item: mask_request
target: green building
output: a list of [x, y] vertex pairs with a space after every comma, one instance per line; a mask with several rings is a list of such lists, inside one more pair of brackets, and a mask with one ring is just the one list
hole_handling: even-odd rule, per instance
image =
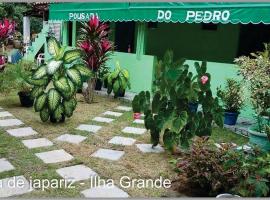
[[[251, 52], [261, 50], [263, 42], [270, 42], [270, 21], [270, 3], [157, 3], [124, 3], [52, 3], [49, 7], [49, 23], [44, 30], [54, 30], [55, 26], [60, 40], [65, 46], [75, 47], [80, 25], [80, 21], [88, 21], [92, 15], [97, 15], [101, 20], [109, 23], [111, 30], [110, 36], [116, 47], [116, 49], [107, 65], [113, 68], [116, 60], [118, 60], [122, 66], [129, 70], [131, 77], [131, 92], [138, 92], [142, 90], [151, 90], [156, 61], [162, 57], [167, 49], [172, 49], [176, 58], [186, 58], [192, 69], [194, 61], [208, 60], [208, 70], [212, 75], [212, 87], [214, 89], [223, 84], [227, 78], [235, 78], [240, 79], [237, 75], [237, 67], [233, 63], [234, 58], [243, 55], [247, 55]], [[251, 116], [251, 109], [249, 105], [242, 114], [244, 116]]]

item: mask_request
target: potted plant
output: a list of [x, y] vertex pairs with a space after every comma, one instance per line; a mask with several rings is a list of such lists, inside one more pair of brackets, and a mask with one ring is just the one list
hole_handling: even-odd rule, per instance
[[99, 70], [97, 72], [97, 78], [96, 83], [95, 90], [101, 90], [102, 86], [106, 85], [104, 84], [105, 80], [108, 80], [105, 78], [108, 73], [109, 73], [109, 69], [108, 67], [104, 65], [103, 67], [99, 68]]
[[66, 117], [71, 117], [75, 109], [77, 104], [76, 95], [77, 87], [81, 87], [82, 83], [82, 78], [87, 77], [89, 78], [92, 74], [90, 70], [81, 62], [81, 50], [77, 49], [69, 50], [65, 51], [65, 47], [61, 47], [57, 40], [52, 37], [47, 38], [48, 52], [53, 58], [47, 62], [49, 64], [38, 67], [33, 74], [28, 80], [34, 87], [31, 92], [31, 96], [35, 99], [34, 106], [35, 111], [40, 113], [40, 117], [43, 122], [46, 122], [49, 118], [52, 123], [59, 122], [64, 122]]
[[255, 111], [255, 116], [257, 123], [249, 128], [250, 137], [250, 143], [255, 144], [261, 146], [262, 149], [266, 150], [270, 150], [270, 144], [268, 140], [267, 135], [265, 132], [265, 126], [270, 124], [270, 110], [269, 112], [270, 106], [270, 72], [269, 68], [270, 64], [270, 60], [269, 56], [270, 50], [270, 44], [264, 44], [265, 48], [263, 52], [252, 53], [251, 56], [252, 57], [242, 56], [234, 60], [240, 67], [240, 73], [243, 77], [249, 87], [250, 92], [250, 96], [251, 102]]
[[109, 73], [108, 78], [108, 84], [107, 93], [110, 94], [113, 90], [114, 96], [115, 98], [120, 97], [124, 97], [126, 89], [129, 88], [130, 88], [130, 79], [128, 71], [126, 69], [122, 69], [120, 66], [119, 62], [117, 62], [116, 65], [116, 67], [113, 72]]
[[241, 83], [233, 79], [227, 79], [226, 82], [225, 89], [223, 90], [220, 89], [219, 92], [219, 96], [220, 96], [225, 108], [224, 109], [224, 124], [231, 125], [235, 125], [237, 121], [238, 116], [240, 113], [240, 111], [244, 104], [244, 98], [242, 94], [243, 92], [243, 88], [241, 85]]

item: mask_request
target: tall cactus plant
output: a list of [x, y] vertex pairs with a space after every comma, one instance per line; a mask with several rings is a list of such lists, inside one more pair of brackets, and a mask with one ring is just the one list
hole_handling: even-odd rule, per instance
[[43, 122], [46, 122], [49, 118], [52, 122], [56, 122], [63, 121], [67, 117], [71, 117], [77, 105], [76, 96], [77, 87], [81, 87], [83, 77], [90, 77], [92, 73], [80, 60], [81, 56], [81, 51], [77, 49], [73, 50], [69, 50], [65, 51], [65, 47], [61, 47], [57, 40], [53, 37], [47, 38], [48, 50], [49, 54], [53, 57], [49, 60], [47, 65], [43, 65], [36, 69], [32, 76], [27, 79], [28, 83], [34, 86], [33, 90], [31, 91], [31, 95], [34, 100], [35, 98], [34, 107], [35, 111], [40, 113], [40, 117]]
[[[174, 150], [176, 146], [188, 147], [190, 139], [194, 136], [206, 136], [211, 134], [213, 122], [216, 122], [217, 126], [223, 127], [223, 110], [218, 101], [218, 97], [213, 97], [210, 85], [211, 75], [207, 73], [206, 62], [202, 62], [201, 66], [197, 61], [194, 65], [198, 74], [194, 76], [192, 72], [189, 72], [189, 66], [184, 64], [184, 59], [180, 62], [174, 62], [172, 56], [172, 52], [167, 52], [164, 60], [159, 63], [161, 70], [157, 77], [156, 85], [156, 89], [153, 94], [152, 103], [151, 100], [149, 91], [143, 91], [136, 95], [132, 103], [134, 112], [144, 112], [145, 116], [144, 120], [146, 129], [150, 130], [152, 144], [155, 146], [160, 142], [160, 137], [163, 136], [163, 144], [170, 150]], [[190, 108], [192, 103], [198, 103], [203, 108], [199, 111], [195, 111]]]

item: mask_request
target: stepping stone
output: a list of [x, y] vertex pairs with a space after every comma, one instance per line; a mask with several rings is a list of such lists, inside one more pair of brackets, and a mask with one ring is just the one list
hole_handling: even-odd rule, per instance
[[33, 190], [30, 184], [26, 179], [24, 176], [16, 176], [12, 177], [3, 179], [0, 180], [0, 198], [7, 197], [15, 196], [24, 194], [32, 191]]
[[63, 135], [61, 135], [55, 139], [55, 140], [63, 142], [66, 142], [74, 144], [78, 144], [85, 140], [86, 139], [88, 138], [83, 136], [78, 135], [66, 134]]
[[82, 191], [81, 193], [87, 198], [125, 198], [129, 197], [128, 193], [127, 193], [121, 189], [114, 185], [110, 185], [106, 184], [108, 185], [98, 186]]
[[95, 125], [82, 124], [80, 125], [76, 128], [78, 130], [90, 132], [95, 133], [103, 127]]
[[2, 119], [4, 120], [0, 120], [0, 127], [4, 127], [15, 126], [22, 125], [23, 123], [23, 122], [17, 119]]
[[6, 130], [11, 136], [18, 137], [24, 137], [38, 134], [37, 132], [30, 127], [24, 127], [22, 128], [12, 129]]
[[144, 153], [160, 153], [164, 152], [164, 149], [159, 145], [158, 145], [153, 148], [152, 149], [152, 144], [136, 144], [137, 148], [139, 148], [140, 151]]
[[102, 117], [96, 117], [92, 119], [94, 121], [108, 123], [112, 123], [110, 122], [114, 121], [114, 119]]
[[0, 112], [0, 117], [7, 117], [14, 116], [12, 114], [6, 111], [2, 111], [4, 112]]
[[125, 146], [129, 146], [133, 145], [136, 141], [135, 139], [126, 137], [116, 136], [112, 138], [109, 142], [111, 144], [121, 145]]
[[[15, 169], [13, 165], [8, 161], [4, 158], [3, 158], [1, 159], [0, 160], [0, 173], [3, 172], [7, 171], [11, 171], [11, 170]], [[1, 182], [0, 184], [0, 189], [1, 187]]]
[[123, 106], [119, 106], [115, 108], [118, 110], [127, 111], [131, 111], [132, 109], [132, 107]]
[[112, 116], [119, 117], [124, 113], [110, 111], [107, 111], [102, 114], [104, 115], [109, 115]]
[[120, 159], [124, 154], [124, 151], [120, 151], [107, 149], [100, 149], [98, 150], [90, 156], [94, 157], [106, 159], [115, 161]]
[[55, 163], [69, 161], [73, 159], [73, 156], [66, 152], [66, 151], [62, 149], [60, 150], [55, 150], [46, 152], [38, 153], [34, 154], [43, 161], [43, 162], [48, 164], [49, 163]]
[[39, 139], [35, 139], [23, 140], [22, 142], [27, 148], [31, 149], [35, 148], [44, 147], [52, 146], [54, 144], [51, 141], [45, 138], [37, 138]]
[[145, 133], [146, 131], [146, 129], [142, 128], [129, 127], [125, 127], [122, 131], [122, 132], [127, 133], [135, 134], [140, 135]]
[[92, 177], [98, 176], [97, 175], [97, 173], [93, 171], [93, 170], [88, 167], [84, 165], [77, 165], [75, 166], [67, 167], [56, 170], [56, 171], [60, 176], [68, 181], [80, 181], [90, 179]]
[[136, 119], [132, 122], [134, 123], [139, 124], [144, 124], [144, 120], [140, 119]]

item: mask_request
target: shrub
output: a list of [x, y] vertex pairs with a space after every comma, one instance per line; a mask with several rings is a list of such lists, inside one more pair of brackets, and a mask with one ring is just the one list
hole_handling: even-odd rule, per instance
[[233, 79], [227, 79], [225, 89], [223, 90], [219, 90], [219, 95], [220, 95], [225, 107], [225, 110], [229, 112], [239, 112], [243, 106], [244, 104], [243, 88], [241, 85], [241, 83]]

